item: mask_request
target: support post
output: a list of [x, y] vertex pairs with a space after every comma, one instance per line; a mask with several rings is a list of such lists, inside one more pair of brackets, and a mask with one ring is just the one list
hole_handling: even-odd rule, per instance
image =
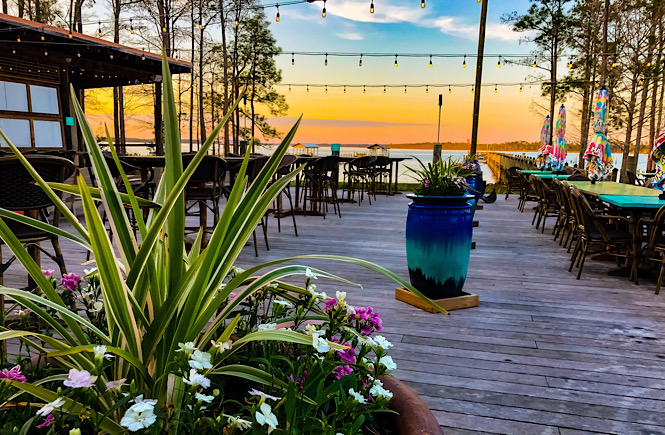
[[441, 158], [441, 151], [442, 149], [440, 141], [441, 118], [442, 106], [442, 94], [439, 94], [438, 106], [439, 104], [438, 121], [437, 142], [434, 146], [433, 153], [433, 163], [437, 163]]
[[480, 19], [479, 34], [478, 49], [476, 67], [476, 73], [474, 93], [474, 100], [473, 119], [471, 141], [469, 153], [471, 155], [475, 155], [476, 153], [478, 141], [478, 127], [480, 103], [482, 79], [482, 75], [486, 26], [488, 6], [488, 0], [482, 0], [481, 15]]

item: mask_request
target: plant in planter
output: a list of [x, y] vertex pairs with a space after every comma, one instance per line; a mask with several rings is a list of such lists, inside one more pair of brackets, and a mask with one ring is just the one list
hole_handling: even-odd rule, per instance
[[[314, 255], [289, 258], [240, 270], [233, 264], [273, 200], [302, 168], [269, 185], [300, 123], [295, 124], [250, 187], [245, 176], [250, 156], [248, 152], [208, 245], [203, 249], [201, 231], [188, 251], [184, 242], [185, 213], [184, 188], [238, 102], [235, 103], [187, 167], [183, 169], [176, 109], [168, 63], [163, 61], [166, 169], [152, 201], [135, 197], [109, 137], [109, 147], [128, 193], [119, 193], [78, 101], [72, 96], [99, 188], [89, 188], [80, 174], [74, 186], [44, 182], [1, 130], [0, 135], [73, 227], [73, 234], [19, 214], [10, 218], [68, 239], [92, 252], [96, 267], [83, 278], [68, 275], [58, 284], [42, 272], [1, 219], [0, 235], [39, 287], [35, 293], [0, 286], [0, 293], [10, 297], [46, 325], [46, 330], [0, 329], [0, 340], [18, 339], [48, 358], [48, 377], [26, 366], [0, 372], [0, 408], [3, 424], [20, 423], [24, 432], [49, 427], [52, 433], [193, 433], [354, 433], [374, 425], [375, 416], [385, 410], [390, 395], [377, 378], [395, 366], [386, 352], [391, 344], [374, 334], [382, 329], [380, 317], [371, 307], [352, 307], [341, 292], [330, 298], [315, 287], [324, 278], [354, 284], [332, 274], [302, 265], [285, 264], [296, 259], [325, 259], [355, 263], [389, 277], [439, 308], [393, 272], [369, 262], [345, 257]], [[59, 199], [53, 189], [81, 195], [86, 224], [82, 224]], [[106, 230], [94, 201], [101, 201], [111, 223], [111, 237]], [[132, 207], [141, 237], [136, 240], [124, 207]], [[149, 207], [148, 219], [143, 220], [141, 207]]]
[[461, 292], [466, 276], [471, 248], [472, 226], [472, 218], [470, 201], [475, 197], [467, 193], [469, 188], [466, 179], [473, 174], [473, 170], [451, 159], [441, 160], [434, 164], [425, 164], [417, 158], [420, 168], [409, 168], [420, 183], [414, 194], [407, 195], [412, 201], [409, 205], [406, 227], [406, 243], [407, 259], [411, 283], [432, 300], [457, 296]]

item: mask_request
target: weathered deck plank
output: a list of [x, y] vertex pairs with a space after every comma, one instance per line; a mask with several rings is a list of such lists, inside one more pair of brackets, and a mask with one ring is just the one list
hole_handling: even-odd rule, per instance
[[[518, 213], [514, 199], [489, 204], [476, 215], [481, 225], [473, 230], [477, 248], [472, 253], [466, 290], [480, 295], [480, 307], [454, 312], [449, 316], [428, 314], [395, 300], [393, 282], [350, 264], [315, 261], [306, 262], [362, 284], [364, 289], [323, 282], [317, 283], [330, 294], [338, 289], [347, 291], [350, 304], [371, 305], [381, 311], [388, 338], [394, 341], [393, 356], [399, 368], [397, 375], [422, 394], [447, 434], [495, 433], [516, 434], [582, 434], [595, 433], [638, 434], [665, 433], [665, 295], [653, 295], [654, 282], [645, 279], [639, 287], [624, 279], [606, 275], [615, 263], [588, 261], [580, 281], [567, 272], [569, 254], [550, 239], [551, 221], [544, 234], [531, 227], [531, 213]], [[251, 243], [244, 249], [239, 262], [241, 267], [304, 253], [351, 255], [379, 263], [407, 277], [404, 228], [408, 200], [404, 196], [379, 197], [373, 205], [343, 204], [341, 217], [298, 217], [299, 238], [294, 237], [291, 219], [282, 219], [282, 232], [277, 234], [276, 221], [270, 218], [269, 233], [271, 250], [267, 252], [259, 234], [259, 259], [255, 259]], [[70, 269], [81, 272], [84, 254], [77, 246], [62, 241]], [[12, 266], [7, 275], [6, 284], [22, 285], [25, 278], [19, 266]]]

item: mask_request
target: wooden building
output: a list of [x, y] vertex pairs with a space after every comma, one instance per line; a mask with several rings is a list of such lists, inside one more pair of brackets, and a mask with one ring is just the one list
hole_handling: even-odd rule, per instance
[[318, 156], [319, 148], [318, 144], [310, 143], [298, 143], [292, 146], [293, 154], [298, 155], [305, 154], [313, 156]]
[[[54, 27], [0, 13], [0, 76], [0, 127], [15, 144], [21, 148], [83, 150], [83, 144], [70, 95], [70, 84], [82, 103], [84, 89], [151, 84], [155, 85], [155, 135], [158, 154], [162, 146], [161, 55], [143, 51], [65, 29]], [[190, 73], [192, 69], [191, 63], [169, 58], [171, 74]]]

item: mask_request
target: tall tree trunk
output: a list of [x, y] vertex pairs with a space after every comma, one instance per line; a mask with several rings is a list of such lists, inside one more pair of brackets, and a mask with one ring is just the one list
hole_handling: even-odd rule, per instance
[[[80, 33], [84, 32], [83, 31], [82, 20], [82, 7], [85, 0], [74, 0], [74, 13], [73, 26], [74, 30]], [[19, 0], [22, 1], [24, 0]]]
[[254, 102], [256, 94], [256, 65], [257, 61], [256, 46], [253, 50], [252, 77], [252, 88], [250, 101], [251, 117], [251, 130], [252, 148], [252, 152], [255, 152], [255, 107]]
[[41, 0], [34, 0], [35, 9], [34, 14], [34, 21], [38, 22], [42, 22]]
[[199, 115], [200, 133], [201, 143], [205, 142], [207, 138], [206, 131], [204, 112], [204, 96], [203, 73], [203, 65], [204, 61], [203, 57], [204, 39], [204, 30], [203, 27], [200, 31], [199, 56]]
[[[558, 48], [558, 36], [554, 36], [554, 49], [552, 53], [551, 82], [550, 111], [549, 109], [551, 126], [549, 136], [549, 142], [551, 146], [553, 143], [553, 138], [555, 122], [554, 114], [555, 114], [556, 101], [557, 79]], [[558, 30], [555, 30], [555, 35], [557, 34]]]
[[[223, 63], [223, 112], [224, 116], [228, 112], [229, 102], [229, 92], [228, 88], [229, 84], [228, 75], [228, 59], [226, 35], [226, 28], [225, 15], [224, 0], [219, 0], [219, 6], [221, 26], [222, 49]], [[228, 121], [224, 127], [224, 155], [228, 154], [230, 151], [229, 125]]]
[[596, 69], [595, 55], [596, 46], [593, 31], [592, 14], [588, 13], [586, 19], [587, 19], [585, 48], [584, 75], [583, 74], [584, 84], [582, 101], [580, 145], [578, 164], [580, 168], [584, 168], [584, 156], [588, 142], [590, 126], [591, 125], [592, 107], [593, 89], [595, 81]]
[[632, 78], [631, 91], [630, 95], [631, 95], [627, 111], [627, 117], [625, 137], [623, 148], [623, 156], [620, 181], [626, 180], [626, 173], [630, 168], [628, 161], [629, 160], [630, 146], [632, 142], [632, 134], [634, 125], [635, 109], [637, 98], [637, 94], [636, 90], [638, 81], [637, 72], [634, 72]]
[[[114, 125], [115, 141], [119, 152], [126, 155], [126, 139], [125, 130], [124, 107], [124, 102], [123, 87], [117, 86], [119, 87], [114, 87]], [[114, 43], [120, 43], [120, 24], [121, 0], [113, 0], [114, 26]]]
[[18, 17], [23, 18], [25, 9], [25, 0], [18, 0]]
[[[653, 77], [653, 88], [651, 94], [651, 101], [649, 139], [649, 146], [647, 162], [647, 171], [651, 173], [654, 169], [654, 163], [650, 156], [658, 131], [659, 126], [656, 125], [656, 118], [658, 102], [657, 98], [659, 83], [663, 78], [662, 69], [660, 77]], [[663, 8], [662, 5], [658, 8], [658, 30], [659, 38], [658, 51], [656, 57], [655, 64], [661, 69], [662, 61], [663, 47], [664, 43], [663, 39], [665, 36], [663, 29]], [[654, 68], [651, 74], [649, 75], [653, 75]]]
[[8, 1], [6, 0], [2, 0], [2, 12], [6, 14], [8, 13]]
[[[189, 151], [193, 153], [193, 121], [194, 99], [194, 74], [193, 69], [190, 75], [190, 96], [189, 119]], [[191, 11], [191, 62], [194, 66], [195, 58], [195, 40], [194, 7], [193, 1], [191, 7], [190, 13]], [[199, 23], [201, 23], [201, 19], [200, 17]], [[200, 9], [199, 12], [200, 15]]]
[[[238, 26], [234, 26], [234, 51], [233, 49], [234, 56], [233, 64], [234, 68], [233, 89], [234, 101], [237, 101], [239, 97], [239, 74], [238, 55], [237, 51], [238, 47]], [[240, 152], [239, 151], [240, 125], [240, 106], [238, 105], [235, 112], [234, 132], [234, 136], [233, 140], [236, 153]], [[240, 13], [238, 9], [236, 12], [236, 20], [240, 20]]]

